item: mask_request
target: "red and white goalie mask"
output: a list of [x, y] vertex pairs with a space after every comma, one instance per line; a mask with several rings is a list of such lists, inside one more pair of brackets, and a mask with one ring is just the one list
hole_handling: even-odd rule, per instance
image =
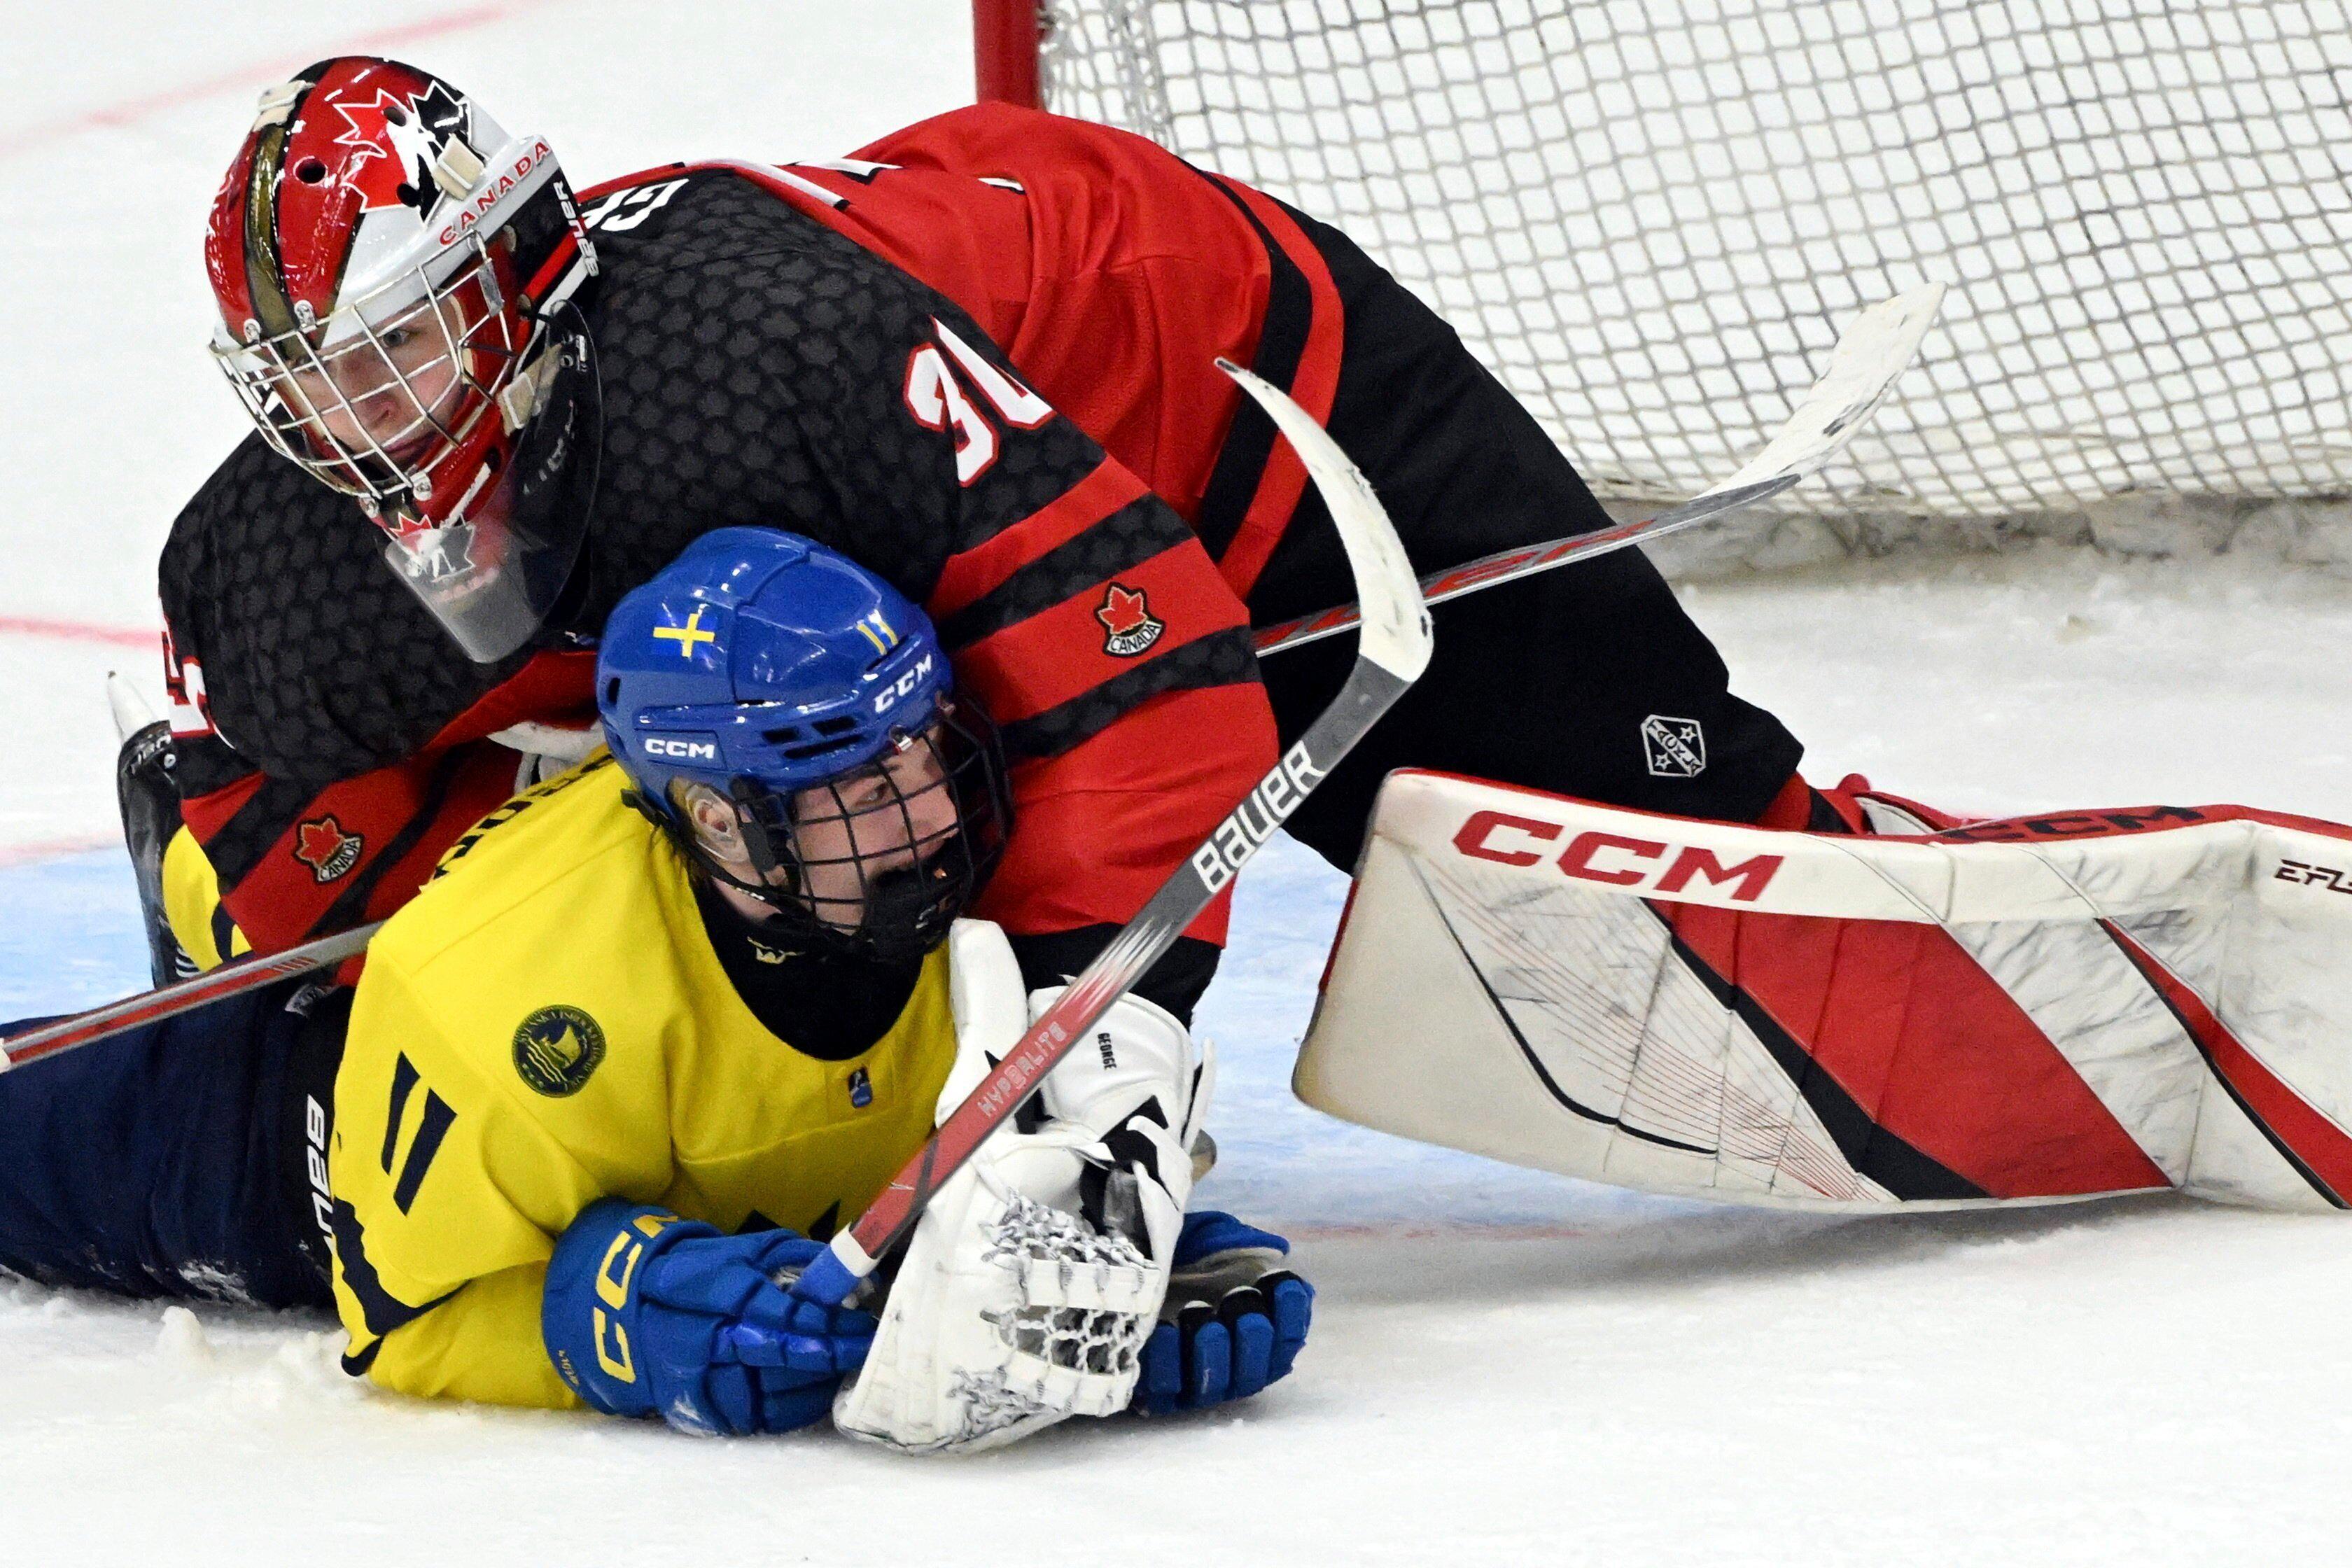
[[509, 135], [450, 84], [398, 62], [349, 56], [324, 62], [268, 90], [215, 201], [207, 232], [206, 263], [221, 317], [214, 352], [270, 446], [359, 504], [387, 535], [386, 560], [472, 658], [491, 662], [522, 647], [544, 626], [577, 562], [593, 489], [599, 409], [590, 342], [570, 296], [594, 270], [593, 255], [553, 153], [543, 137]]

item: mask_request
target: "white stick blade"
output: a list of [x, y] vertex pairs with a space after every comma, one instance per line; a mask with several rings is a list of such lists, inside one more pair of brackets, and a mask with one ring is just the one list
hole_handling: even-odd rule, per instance
[[1877, 303], [1855, 318], [1834, 346], [1827, 370], [1799, 405], [1783, 428], [1741, 470], [1701, 495], [1707, 496], [1785, 475], [1811, 473], [1843, 447], [1864, 425], [1915, 356], [1947, 290], [1943, 283], [1929, 283]]
[[1360, 616], [1359, 654], [1408, 682], [1417, 678], [1427, 665], [1432, 639], [1430, 622], [1412, 568], [1385, 511], [1359, 469], [1312, 416], [1281, 391], [1247, 370], [1220, 357], [1215, 363], [1264, 407], [1300, 458], [1330, 511], [1354, 575]]
[[154, 721], [157, 716], [138, 689], [116, 671], [109, 671], [106, 677], [106, 689], [110, 709], [119, 742], [127, 742], [131, 736]]

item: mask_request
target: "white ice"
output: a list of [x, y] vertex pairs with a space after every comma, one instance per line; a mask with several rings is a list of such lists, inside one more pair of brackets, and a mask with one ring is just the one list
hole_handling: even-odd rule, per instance
[[[382, 1395], [340, 1373], [328, 1324], [224, 1308], [162, 1309], [0, 1282], [0, 1563], [519, 1563], [1035, 1564], [1377, 1563], [2201, 1563], [2331, 1556], [2352, 1429], [2351, 1226], [2153, 1200], [1968, 1218], [1802, 1220], [1632, 1197], [1345, 1129], [1295, 1104], [1285, 1084], [1343, 884], [1285, 842], [1244, 880], [1232, 956], [1201, 1020], [1225, 1049], [1222, 1165], [1203, 1194], [1291, 1233], [1321, 1293], [1315, 1337], [1294, 1379], [1237, 1411], [1170, 1422], [1092, 1424], [969, 1463], [900, 1461], [823, 1436], [722, 1445], [604, 1420], [428, 1405]], [[698, 153], [829, 154], [968, 96], [966, 8], [951, 0], [634, 6], [616, 0], [419, 0], [355, 8], [95, 1], [0, 17], [0, 628], [40, 619], [136, 634], [152, 628], [152, 559], [174, 510], [240, 433], [240, 415], [202, 354], [201, 218], [259, 85], [307, 59], [408, 27], [405, 51], [488, 97], [509, 125], [544, 129], [583, 178]], [[1886, 786], [1962, 810], [2219, 799], [2351, 817], [2352, 585], [2266, 563], [2133, 563], [2053, 548], [2000, 561], [1916, 559], [1688, 590], [1749, 695], [1807, 738], [1816, 778], [1862, 768]], [[91, 1001], [136, 984], [142, 965], [115, 831], [102, 671], [119, 664], [154, 691], [154, 655], [134, 643], [0, 629], [0, 1005], [12, 1016]]]

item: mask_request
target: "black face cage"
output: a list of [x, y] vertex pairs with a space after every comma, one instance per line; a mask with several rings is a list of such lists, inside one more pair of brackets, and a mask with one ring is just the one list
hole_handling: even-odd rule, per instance
[[939, 716], [917, 734], [900, 736], [896, 750], [855, 771], [792, 794], [778, 793], [747, 775], [735, 779], [730, 794], [748, 854], [762, 879], [752, 883], [731, 874], [695, 844], [695, 858], [715, 879], [766, 902], [794, 940], [811, 951], [856, 954], [894, 962], [919, 957], [946, 939], [950, 923], [976, 900], [1002, 857], [1013, 818], [1007, 772], [998, 729], [977, 701], [942, 700]]

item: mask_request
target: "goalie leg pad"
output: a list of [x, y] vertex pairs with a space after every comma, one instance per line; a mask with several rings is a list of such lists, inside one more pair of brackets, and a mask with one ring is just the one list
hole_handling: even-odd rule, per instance
[[2155, 1188], [2276, 1208], [2344, 1207], [2352, 1190], [2352, 828], [2229, 805], [2054, 813], [1902, 837], [1838, 837], [1648, 816], [1473, 780], [1401, 773], [1390, 782], [1293, 1087], [1310, 1104], [1381, 1129], [1613, 1184], [1724, 1200], [1859, 1210], [2050, 1200]]
[[166, 847], [183, 826], [177, 791], [172, 780], [172, 739], [167, 723], [158, 719], [125, 736], [118, 756], [116, 780], [119, 804], [149, 945], [153, 984], [160, 987], [195, 973], [197, 966], [175, 934], [166, 907], [164, 862]]

